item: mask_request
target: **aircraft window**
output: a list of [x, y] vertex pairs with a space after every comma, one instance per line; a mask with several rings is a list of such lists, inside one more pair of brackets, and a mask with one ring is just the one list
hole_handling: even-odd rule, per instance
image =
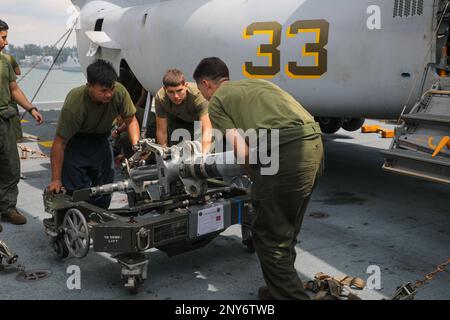
[[103, 25], [104, 19], [98, 19], [96, 22], [94, 31], [102, 31], [102, 27]]

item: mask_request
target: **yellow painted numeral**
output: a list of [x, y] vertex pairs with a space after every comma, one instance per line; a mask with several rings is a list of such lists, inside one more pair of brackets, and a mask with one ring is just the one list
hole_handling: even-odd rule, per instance
[[260, 22], [249, 25], [244, 32], [244, 38], [248, 39], [255, 34], [270, 34], [270, 44], [264, 44], [259, 46], [258, 51], [258, 56], [264, 56], [269, 58], [269, 66], [254, 66], [253, 62], [246, 62], [243, 66], [243, 71], [244, 75], [250, 78], [273, 78], [279, 73], [281, 68], [279, 47], [281, 43], [282, 26], [276, 22]]
[[[326, 20], [311, 20], [307, 21], [296, 21], [287, 29], [287, 37], [292, 38], [296, 37], [300, 33], [309, 33], [314, 32], [316, 35], [316, 43], [307, 43], [302, 49], [302, 56], [307, 57], [314, 57], [315, 61], [315, 66], [299, 66], [296, 61], [289, 61], [285, 69], [286, 74], [290, 77], [295, 79], [304, 78], [320, 78], [323, 74], [327, 72], [327, 51], [324, 47], [328, 44], [329, 24]], [[281, 54], [279, 48], [281, 42], [282, 26], [277, 22], [256, 22], [248, 26], [244, 31], [243, 39], [249, 39], [256, 34], [268, 34], [270, 37], [270, 44], [263, 44], [258, 47], [258, 57], [267, 57], [269, 61], [269, 66], [255, 66], [252, 61], [243, 63], [243, 75], [249, 78], [273, 78], [281, 71]]]
[[307, 43], [302, 49], [302, 55], [306, 57], [311, 55], [315, 60], [315, 66], [298, 66], [297, 62], [291, 60], [286, 66], [286, 72], [289, 77], [294, 78], [318, 78], [327, 72], [327, 51], [325, 48], [328, 42], [329, 24], [326, 20], [311, 20], [309, 21], [298, 21], [290, 26], [287, 33], [288, 37], [295, 37], [300, 33], [312, 32], [316, 34], [316, 43]]

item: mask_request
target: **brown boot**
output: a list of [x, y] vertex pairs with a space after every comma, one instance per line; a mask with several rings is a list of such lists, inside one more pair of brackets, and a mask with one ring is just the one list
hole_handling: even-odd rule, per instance
[[16, 225], [21, 225], [26, 224], [27, 220], [24, 215], [23, 215], [16, 210], [18, 209], [14, 209], [7, 213], [8, 214], [2, 213], [1, 218], [2, 221], [9, 222]]
[[258, 289], [258, 298], [261, 300], [275, 300], [271, 295], [267, 286], [263, 286]]

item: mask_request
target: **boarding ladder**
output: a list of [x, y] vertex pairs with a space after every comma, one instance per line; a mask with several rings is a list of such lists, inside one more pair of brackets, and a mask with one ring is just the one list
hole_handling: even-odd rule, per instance
[[401, 116], [402, 123], [395, 131], [395, 136], [392, 142], [389, 150], [382, 151], [385, 158], [383, 169], [387, 171], [415, 177], [445, 184], [450, 184], [450, 80], [443, 78], [435, 84], [419, 98], [417, 102], [410, 112]]

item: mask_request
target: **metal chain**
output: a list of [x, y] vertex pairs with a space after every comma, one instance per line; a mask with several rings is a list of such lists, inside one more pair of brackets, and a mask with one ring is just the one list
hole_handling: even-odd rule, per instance
[[426, 275], [423, 279], [416, 281], [414, 286], [415, 286], [416, 289], [422, 286], [427, 282], [432, 280], [436, 275], [444, 271], [445, 271], [446, 267], [450, 264], [450, 257], [447, 261], [437, 266], [436, 270]]
[[417, 289], [433, 279], [438, 274], [444, 271], [450, 263], [450, 257], [447, 261], [437, 266], [436, 270], [427, 274], [423, 279], [415, 281], [414, 285], [410, 283], [405, 284], [397, 288], [397, 289], [389, 300], [413, 300], [417, 293]]

